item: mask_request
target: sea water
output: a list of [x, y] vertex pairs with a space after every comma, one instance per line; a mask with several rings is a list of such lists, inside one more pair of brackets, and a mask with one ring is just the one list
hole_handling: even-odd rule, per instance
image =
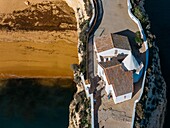
[[69, 106], [72, 99], [73, 99], [73, 95], [75, 91], [75, 86], [72, 80], [68, 80], [66, 79], [67, 82], [63, 82], [56, 81], [51, 84], [51, 83], [46, 81], [46, 83], [42, 84], [35, 79], [12, 79], [14, 80], [1, 81], [0, 84], [0, 128], [67, 128], [69, 124]]
[[153, 34], [155, 34], [157, 38], [157, 44], [159, 48], [160, 52], [159, 51], [160, 56], [162, 73], [167, 85], [167, 98], [168, 102], [167, 107], [167, 112], [165, 117], [165, 121], [164, 128], [169, 128], [170, 124], [168, 117], [170, 114], [170, 109], [169, 111], [170, 105], [170, 93], [168, 93], [170, 90], [170, 86], [169, 88], [170, 82], [170, 78], [169, 80], [170, 72], [170, 55], [169, 57], [170, 49], [170, 5], [170, 1], [168, 0], [145, 0], [145, 6], [146, 12], [149, 16], [149, 18], [151, 22], [151, 26]]

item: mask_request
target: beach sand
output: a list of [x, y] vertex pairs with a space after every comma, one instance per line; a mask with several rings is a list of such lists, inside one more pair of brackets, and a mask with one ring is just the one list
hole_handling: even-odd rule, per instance
[[[42, 78], [46, 77], [50, 78], [65, 77], [72, 77], [73, 73], [70, 67], [70, 65], [74, 63], [78, 63], [77, 54], [77, 44], [72, 42], [65, 39], [59, 39], [59, 37], [53, 42], [37, 42], [35, 43], [34, 41], [30, 42], [0, 42], [0, 55], [1, 53], [0, 62], [0, 77], [6, 78], [9, 77], [11, 78], [16, 77]], [[12, 34], [16, 36], [17, 32]], [[75, 33], [75, 37], [72, 37], [73, 39], [77, 37]], [[32, 33], [32, 36], [35, 36], [34, 33]], [[28, 33], [26, 32], [23, 34], [25, 35]], [[46, 32], [42, 32], [40, 33], [44, 33]], [[31, 36], [30, 32], [29, 33]], [[76, 32], [71, 32], [74, 33]], [[44, 40], [43, 38], [42, 41]]]
[[[65, 29], [64, 31], [51, 31], [46, 30], [40, 31], [30, 31], [18, 30], [12, 31], [0, 30], [0, 56], [1, 54], [0, 61], [0, 78], [38, 78], [58, 78], [62, 77], [67, 78], [73, 78], [73, 72], [69, 66], [74, 63], [78, 63], [77, 51], [77, 47], [78, 35], [76, 30], [69, 30]], [[0, 0], [0, 13], [11, 13], [15, 10], [21, 10], [27, 7], [24, 3], [25, 0], [20, 0], [18, 3], [18, 0]], [[28, 0], [32, 3], [42, 2], [44, 0]], [[74, 16], [75, 22], [76, 25], [76, 20]], [[67, 5], [66, 8], [70, 8]], [[68, 11], [67, 9], [63, 9]]]

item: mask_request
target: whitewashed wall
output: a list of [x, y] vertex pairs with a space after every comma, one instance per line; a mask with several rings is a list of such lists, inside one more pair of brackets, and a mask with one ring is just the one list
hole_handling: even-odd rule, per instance
[[94, 51], [96, 51], [97, 53], [96, 43], [94, 40]]
[[86, 84], [84, 78], [84, 74], [83, 76], [82, 72], [80, 76], [86, 93], [86, 97], [89, 98], [90, 98], [91, 112], [91, 128], [94, 128], [94, 100], [93, 93], [91, 94], [89, 93], [89, 89], [91, 85], [90, 84]]
[[[115, 104], [123, 102], [131, 99], [132, 97], [132, 91], [131, 93], [127, 93], [127, 94], [116, 97]], [[125, 97], [127, 98], [124, 98]]]
[[98, 62], [102, 62], [101, 61], [99, 54], [98, 54], [95, 41], [94, 42], [94, 50], [96, 53]]
[[98, 53], [97, 54], [97, 61], [100, 62], [101, 62], [101, 59]]
[[112, 85], [109, 85], [107, 81], [105, 88], [105, 92], [106, 90], [107, 95], [109, 95], [109, 93], [113, 91]]
[[[106, 85], [106, 88], [105, 89], [107, 93], [107, 95], [111, 92], [114, 103], [117, 104], [131, 99], [132, 97], [132, 92], [130, 93], [128, 93], [124, 95], [118, 96], [116, 97], [115, 93], [113, 89], [112, 85]], [[123, 97], [127, 96], [126, 97], [126, 98]]]
[[[102, 57], [107, 56], [117, 56], [119, 54], [129, 54], [132, 52], [130, 50], [126, 50], [117, 48], [113, 48], [99, 53], [97, 54], [100, 56], [104, 56]], [[115, 54], [116, 52], [117, 49], [117, 54]]]
[[97, 73], [99, 77], [105, 77], [102, 75], [103, 69], [98, 63], [98, 68]]
[[[116, 103], [116, 97], [115, 93], [113, 89], [113, 86], [111, 89], [112, 94], [112, 98], [113, 98], [115, 105]], [[112, 85], [111, 84], [111, 86], [112, 86]]]

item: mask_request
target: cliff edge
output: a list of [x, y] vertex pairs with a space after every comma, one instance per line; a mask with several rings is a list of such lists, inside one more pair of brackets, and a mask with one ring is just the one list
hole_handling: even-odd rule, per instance
[[70, 104], [69, 111], [70, 109], [69, 120], [69, 128], [90, 128], [91, 126], [91, 116], [90, 103], [90, 99], [87, 99], [83, 84], [81, 81], [80, 74], [81, 73], [85, 73], [86, 69], [85, 63], [86, 53], [86, 46], [87, 40], [86, 33], [87, 27], [88, 29], [89, 22], [92, 12], [91, 4], [89, 0], [74, 0], [76, 1], [65, 0], [70, 7], [72, 7], [75, 12], [76, 20], [77, 18], [77, 23], [78, 41], [78, 49], [79, 65], [75, 64], [71, 64], [73, 65], [71, 66], [74, 72], [74, 80], [76, 84], [77, 90], [78, 91], [74, 94], [74, 98]]
[[166, 84], [162, 75], [161, 70], [159, 54], [159, 49], [156, 45], [155, 43], [156, 41], [156, 37], [150, 31], [150, 22], [148, 17], [143, 6], [144, 4], [144, 0], [131, 0], [132, 5], [133, 7], [132, 11], [135, 16], [139, 19], [141, 23], [145, 33], [147, 37], [148, 47], [149, 45], [149, 62], [147, 72], [145, 85], [143, 94], [141, 100], [137, 103], [136, 110], [134, 127], [137, 128], [143, 127], [148, 128], [162, 128], [163, 126], [165, 113], [167, 101], [166, 96]]

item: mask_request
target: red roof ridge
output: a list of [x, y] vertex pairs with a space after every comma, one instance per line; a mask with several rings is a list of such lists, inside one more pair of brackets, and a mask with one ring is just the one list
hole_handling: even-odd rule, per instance
[[106, 69], [113, 68], [123, 65], [121, 63], [113, 66], [111, 66], [104, 69]]

